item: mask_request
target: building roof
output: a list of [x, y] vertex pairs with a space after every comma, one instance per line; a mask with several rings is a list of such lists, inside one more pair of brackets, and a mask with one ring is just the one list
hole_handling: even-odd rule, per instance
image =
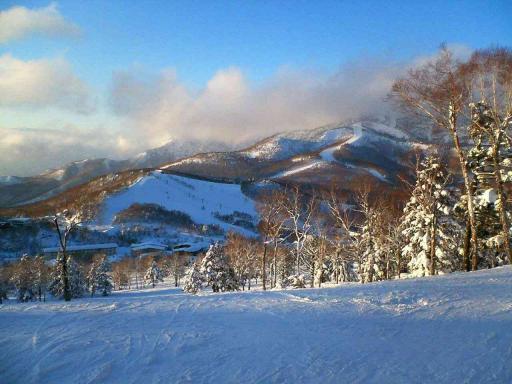
[[131, 249], [135, 251], [142, 250], [146, 250], [151, 249], [156, 250], [160, 250], [162, 251], [167, 249], [167, 246], [161, 243], [155, 242], [145, 242], [141, 243], [131, 244]]
[[[68, 245], [66, 248], [67, 251], [79, 251], [94, 250], [109, 249], [116, 248], [119, 246], [115, 243], [103, 243], [99, 244], [92, 244], [72, 245]], [[62, 251], [60, 246], [57, 247], [53, 247], [43, 248], [43, 252], [46, 253], [50, 253]]]

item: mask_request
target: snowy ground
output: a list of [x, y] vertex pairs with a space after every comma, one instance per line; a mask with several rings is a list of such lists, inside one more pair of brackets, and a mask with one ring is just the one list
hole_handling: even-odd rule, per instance
[[0, 382], [5, 383], [240, 383], [269, 383], [512, 383], [512, 267], [414, 280], [377, 283], [368, 285], [350, 284], [333, 288], [263, 292], [247, 292], [190, 296], [169, 288], [115, 294], [111, 297], [39, 304], [9, 304], [0, 306]]

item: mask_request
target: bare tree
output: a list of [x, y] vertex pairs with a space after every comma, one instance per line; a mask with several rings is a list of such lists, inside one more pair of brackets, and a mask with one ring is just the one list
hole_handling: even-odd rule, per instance
[[[460, 64], [448, 49], [443, 47], [437, 59], [428, 62], [418, 68], [411, 69], [408, 75], [395, 81], [392, 88], [392, 93], [404, 107], [427, 117], [440, 129], [446, 130], [450, 133], [455, 151], [457, 155], [467, 197], [467, 208], [469, 223], [471, 231], [471, 245], [472, 255], [471, 266], [473, 270], [477, 270], [479, 261], [477, 229], [474, 205], [474, 193], [465, 152], [461, 143], [459, 130], [464, 122], [464, 110], [468, 105], [469, 93], [464, 74], [460, 69]], [[466, 253], [465, 260], [470, 257]]]
[[273, 268], [271, 272], [271, 288], [273, 288], [275, 284], [276, 274], [275, 270], [277, 246], [280, 240], [280, 235], [284, 226], [283, 207], [284, 195], [281, 191], [275, 190], [270, 193], [262, 197], [258, 203], [257, 208], [261, 218], [260, 222], [258, 227], [263, 239], [263, 248], [261, 264], [261, 270], [263, 290], [266, 290], [267, 274], [267, 262], [268, 246], [273, 244], [273, 263], [272, 261]]
[[[471, 109], [471, 122], [469, 132], [478, 147], [482, 148], [483, 157], [488, 158], [487, 165], [484, 158], [483, 170], [476, 177], [485, 179], [494, 178], [493, 186], [496, 191], [499, 204], [497, 204], [502, 231], [501, 235], [504, 251], [512, 265], [512, 250], [510, 242], [510, 225], [507, 215], [507, 198], [505, 190], [505, 182], [512, 182], [512, 178], [508, 177], [504, 164], [504, 158], [511, 159], [512, 139], [511, 135], [512, 127], [512, 50], [503, 48], [494, 48], [474, 52], [466, 64], [461, 66], [461, 71], [466, 75], [471, 101], [469, 105]], [[484, 184], [489, 185], [488, 180], [478, 180]]]
[[318, 202], [315, 194], [307, 196], [301, 192], [298, 186], [294, 186], [286, 193], [286, 197], [283, 201], [283, 209], [287, 219], [285, 224], [292, 233], [294, 241], [294, 252], [296, 267], [296, 274], [300, 275], [301, 271], [300, 267], [303, 256], [305, 242], [312, 231], [313, 227], [313, 220], [317, 207]]

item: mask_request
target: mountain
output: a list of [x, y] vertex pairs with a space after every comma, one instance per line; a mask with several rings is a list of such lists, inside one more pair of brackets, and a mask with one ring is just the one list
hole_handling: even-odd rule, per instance
[[231, 150], [230, 146], [220, 142], [187, 141], [183, 142], [171, 141], [163, 146], [149, 150], [127, 160], [91, 159], [71, 163], [60, 169], [52, 170], [35, 177], [4, 177], [0, 179], [0, 207], [19, 207], [54, 198], [71, 189], [82, 186], [99, 177], [139, 169], [160, 169], [166, 173], [233, 183], [269, 180], [282, 184], [297, 183], [315, 187], [327, 187], [334, 182], [350, 191], [363, 182], [374, 182], [389, 187], [398, 185], [399, 177], [408, 177], [416, 152], [428, 149], [429, 143], [414, 139], [393, 124], [373, 119], [326, 126], [310, 130], [301, 130], [273, 135], [241, 150]]
[[0, 177], [0, 207], [11, 207], [24, 205], [51, 198], [74, 187], [88, 182], [98, 177], [114, 173], [135, 169], [153, 168], [161, 164], [179, 159], [202, 151], [225, 150], [233, 149], [229, 145], [219, 142], [207, 142], [198, 140], [178, 141], [172, 140], [162, 146], [141, 153], [130, 159], [124, 160], [98, 159], [88, 159], [70, 163], [58, 169], [49, 170], [40, 175], [28, 177], [6, 176]]
[[228, 152], [203, 153], [163, 165], [159, 168], [165, 172], [230, 181], [272, 180], [281, 183], [300, 183], [325, 187], [335, 181], [342, 185], [356, 184], [365, 179], [390, 186], [399, 183], [399, 176], [406, 176], [410, 173], [416, 152], [427, 150], [430, 145], [413, 139], [403, 131], [378, 121], [367, 120], [322, 127], [316, 129], [277, 134], [261, 141], [243, 150]]

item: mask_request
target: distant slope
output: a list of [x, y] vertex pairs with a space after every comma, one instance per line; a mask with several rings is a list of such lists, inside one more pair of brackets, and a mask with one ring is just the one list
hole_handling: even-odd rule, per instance
[[98, 224], [111, 224], [118, 213], [128, 208], [134, 203], [147, 204], [157, 204], [169, 210], [175, 210], [183, 212], [189, 215], [196, 224], [215, 224], [226, 230], [233, 229], [232, 225], [219, 218], [237, 212], [250, 215], [256, 220], [256, 213], [254, 202], [242, 193], [240, 185], [210, 182], [202, 180], [192, 179], [166, 174], [157, 171], [141, 177], [130, 186], [119, 192], [110, 195], [103, 201], [101, 213], [98, 219]]

